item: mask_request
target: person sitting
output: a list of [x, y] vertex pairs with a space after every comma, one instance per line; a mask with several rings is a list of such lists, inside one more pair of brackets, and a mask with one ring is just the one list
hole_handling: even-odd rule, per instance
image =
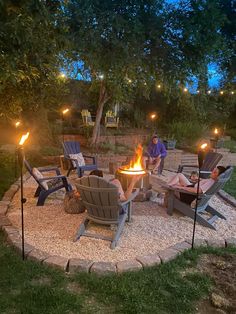
[[[121, 183], [118, 179], [114, 178], [108, 181], [115, 185], [118, 189], [119, 197], [120, 201], [126, 201], [130, 196], [131, 195], [136, 183], [141, 179], [142, 175], [137, 175], [133, 176], [129, 185], [126, 191], [123, 190]], [[99, 177], [103, 177], [103, 173], [102, 171], [97, 169], [98, 170], [95, 170], [91, 171], [89, 175], [94, 175]]]
[[143, 160], [145, 165], [146, 162], [146, 169], [148, 169], [149, 164], [155, 165], [152, 171], [153, 174], [162, 174], [162, 172], [164, 165], [164, 159], [167, 155], [167, 152], [165, 147], [163, 143], [158, 139], [157, 135], [154, 135], [151, 140], [151, 141], [148, 146], [146, 153], [144, 154], [144, 158]]
[[[187, 194], [185, 194], [184, 191], [197, 193], [197, 187], [198, 183], [194, 183], [190, 182], [190, 180], [186, 178], [186, 176], [181, 173], [177, 173], [174, 177], [170, 179], [170, 180], [167, 184], [176, 188], [180, 188], [183, 192], [179, 196], [180, 200], [188, 204], [192, 204], [191, 203], [196, 197], [195, 195]], [[224, 172], [226, 168], [222, 166], [217, 166], [211, 173], [210, 178], [206, 179], [201, 179], [199, 182], [199, 194], [204, 193], [214, 184], [220, 174]]]
[[198, 172], [196, 171], [192, 171], [190, 175], [189, 180], [191, 183], [197, 183], [198, 179], [199, 175], [198, 177]]

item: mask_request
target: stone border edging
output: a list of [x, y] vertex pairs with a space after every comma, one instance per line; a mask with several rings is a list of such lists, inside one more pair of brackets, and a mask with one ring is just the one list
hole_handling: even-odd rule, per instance
[[[25, 253], [26, 259], [37, 261], [45, 265], [48, 265], [71, 273], [78, 272], [95, 273], [99, 275], [119, 274], [131, 271], [136, 271], [159, 264], [168, 262], [174, 259], [183, 252], [191, 248], [191, 240], [185, 240], [154, 254], [145, 255], [134, 258], [136, 259], [120, 261], [116, 263], [112, 262], [97, 262], [76, 258], [69, 259], [61, 256], [51, 255], [25, 242]], [[18, 253], [22, 253], [21, 236], [18, 229], [12, 225], [8, 217], [6, 216], [8, 209], [15, 194], [20, 189], [20, 181], [18, 180], [13, 184], [11, 185], [8, 191], [6, 191], [0, 203], [0, 229], [6, 234], [8, 242], [14, 246]], [[206, 246], [221, 248], [231, 246], [236, 246], [236, 237], [232, 237], [224, 240], [220, 239], [195, 239], [195, 247]], [[28, 173], [24, 175], [23, 180], [25, 181], [29, 179], [30, 175]]]
[[223, 190], [220, 190], [218, 193], [219, 196], [224, 200], [234, 207], [236, 208], [236, 199], [232, 196]]

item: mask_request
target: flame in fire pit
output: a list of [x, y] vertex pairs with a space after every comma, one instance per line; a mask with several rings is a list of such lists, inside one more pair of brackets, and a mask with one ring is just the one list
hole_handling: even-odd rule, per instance
[[137, 175], [144, 174], [147, 172], [143, 169], [142, 165], [142, 161], [143, 147], [139, 144], [136, 149], [135, 151], [135, 155], [133, 159], [131, 161], [129, 166], [126, 166], [122, 167], [119, 169], [121, 173], [127, 174], [130, 175]]

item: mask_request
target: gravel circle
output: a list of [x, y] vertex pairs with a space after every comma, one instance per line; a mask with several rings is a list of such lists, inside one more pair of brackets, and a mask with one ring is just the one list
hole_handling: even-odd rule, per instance
[[[115, 262], [126, 260], [135, 259], [137, 256], [144, 255], [154, 254], [192, 236], [193, 221], [189, 218], [175, 212], [173, 216], [167, 215], [165, 208], [160, 206], [153, 202], [137, 202], [133, 203], [133, 207], [132, 222], [126, 224], [117, 247], [113, 250], [110, 249], [110, 242], [102, 240], [85, 237], [81, 237], [80, 241], [74, 242], [73, 239], [81, 222], [85, 217], [87, 213], [79, 214], [67, 214], [63, 208], [63, 203], [64, 191], [58, 191], [48, 198], [44, 206], [36, 207], [36, 199], [32, 197], [37, 186], [32, 177], [24, 184], [24, 193], [27, 201], [24, 207], [25, 231], [25, 241], [29, 244], [52, 255], [57, 255], [68, 258], [78, 258], [96, 261]], [[223, 239], [236, 236], [236, 210], [214, 195], [210, 203], [226, 217], [226, 220], [218, 219], [215, 223], [217, 230], [215, 231], [197, 224], [195, 237], [207, 239]], [[12, 201], [7, 215], [11, 221], [13, 225], [20, 229], [21, 224], [20, 207], [20, 190], [15, 195]], [[109, 227], [92, 224], [89, 226], [90, 232], [98, 232], [107, 236], [111, 235], [114, 229]], [[165, 172], [164, 180], [173, 174]], [[71, 180], [73, 185], [73, 175]]]

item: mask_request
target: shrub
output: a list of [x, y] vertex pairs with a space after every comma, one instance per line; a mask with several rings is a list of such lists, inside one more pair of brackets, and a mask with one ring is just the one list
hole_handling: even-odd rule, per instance
[[207, 126], [201, 124], [197, 122], [172, 122], [174, 123], [168, 125], [168, 133], [170, 138], [172, 138], [176, 139], [179, 146], [191, 146], [195, 144], [204, 134], [207, 130]]
[[45, 156], [57, 156], [62, 154], [62, 148], [53, 146], [45, 146], [40, 149], [40, 153]]

